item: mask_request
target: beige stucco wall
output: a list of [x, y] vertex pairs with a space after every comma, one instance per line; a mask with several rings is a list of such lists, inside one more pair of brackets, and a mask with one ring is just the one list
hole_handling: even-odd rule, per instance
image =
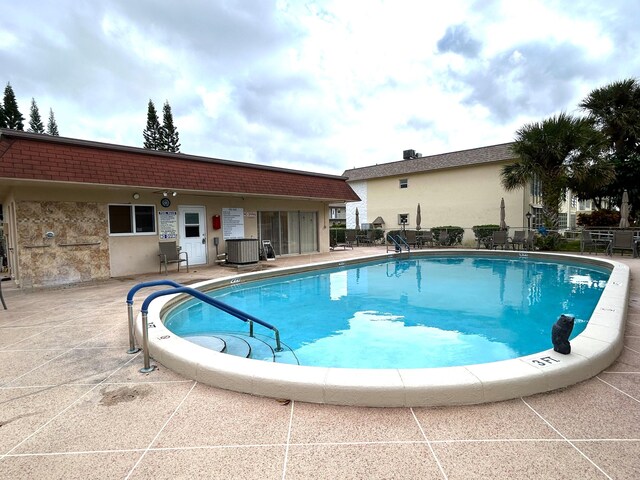
[[[0, 201], [4, 205], [5, 222], [10, 222], [8, 205], [13, 201], [16, 206], [16, 226], [15, 241], [18, 254], [12, 273], [21, 286], [46, 286], [137, 274], [157, 272], [159, 234], [114, 236], [108, 234], [108, 204], [154, 205], [157, 211], [177, 211], [181, 205], [205, 206], [205, 223], [207, 231], [207, 264], [215, 262], [214, 235], [220, 238], [219, 253], [226, 251], [222, 230], [213, 230], [211, 219], [212, 215], [222, 215], [222, 208], [240, 208], [257, 214], [244, 218], [245, 238], [258, 238], [258, 211], [299, 211], [318, 212], [318, 247], [321, 252], [329, 251], [329, 210], [326, 202], [269, 198], [196, 195], [181, 194], [171, 198], [171, 206], [165, 209], [159, 204], [163, 196], [158, 192], [112, 187], [58, 186], [43, 184], [38, 186], [16, 186], [6, 189]], [[48, 231], [55, 233], [54, 238], [45, 238]], [[133, 200], [133, 192], [139, 193], [140, 198]]]
[[[367, 223], [380, 216], [385, 220], [386, 230], [399, 229], [398, 214], [409, 213], [409, 222], [405, 228], [415, 229], [417, 203], [421, 205], [421, 225], [423, 229], [439, 226], [451, 225], [465, 228], [463, 244], [472, 245], [475, 239], [470, 227], [483, 224], [499, 224], [500, 202], [501, 198], [505, 199], [506, 223], [512, 229], [526, 227], [525, 213], [529, 205], [523, 189], [508, 192], [501, 186], [499, 174], [504, 163], [495, 163], [442, 170], [367, 180], [367, 210], [366, 219], [360, 217], [360, 221]], [[408, 188], [403, 189], [399, 188], [399, 179], [408, 179]]]

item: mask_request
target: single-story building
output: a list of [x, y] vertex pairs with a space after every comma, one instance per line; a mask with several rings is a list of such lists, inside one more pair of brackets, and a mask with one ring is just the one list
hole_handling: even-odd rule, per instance
[[4, 129], [0, 129], [0, 188], [6, 261], [12, 277], [20, 287], [50, 286], [152, 272], [159, 268], [159, 242], [174, 241], [188, 254], [190, 266], [213, 264], [219, 254], [225, 252], [227, 240], [242, 238], [270, 241], [277, 256], [329, 251], [329, 204], [360, 200], [343, 177], [174, 153]]

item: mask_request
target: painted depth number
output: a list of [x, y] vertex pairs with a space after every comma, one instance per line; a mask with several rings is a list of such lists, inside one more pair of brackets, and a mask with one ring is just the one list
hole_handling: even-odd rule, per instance
[[541, 357], [537, 359], [532, 359], [531, 362], [539, 366], [547, 366], [551, 364], [558, 363], [560, 363], [560, 360], [554, 358], [549, 356], [544, 356], [546, 357]]

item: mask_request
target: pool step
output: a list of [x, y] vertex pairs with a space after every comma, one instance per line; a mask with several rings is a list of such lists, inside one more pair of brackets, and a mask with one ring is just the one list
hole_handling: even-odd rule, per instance
[[251, 354], [252, 348], [249, 342], [244, 338], [240, 336], [229, 334], [224, 334], [216, 334], [217, 337], [222, 339], [226, 343], [226, 348], [221, 352], [228, 354], [245, 358], [250, 358]]
[[226, 342], [220, 338], [216, 336], [206, 335], [192, 335], [188, 336], [183, 336], [182, 338], [196, 344], [201, 346], [218, 352], [223, 352], [226, 348]]
[[272, 346], [273, 340], [269, 337], [264, 337], [257, 335], [252, 337], [243, 333], [221, 333], [216, 333], [197, 335], [184, 336], [183, 338], [191, 342], [218, 352], [246, 358], [250, 358], [265, 361], [299, 365], [298, 359], [289, 347], [284, 346], [282, 351], [276, 352]]

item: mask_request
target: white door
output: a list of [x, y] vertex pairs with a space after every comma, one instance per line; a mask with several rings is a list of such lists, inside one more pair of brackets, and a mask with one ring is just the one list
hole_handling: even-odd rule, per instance
[[201, 206], [179, 206], [180, 224], [180, 239], [179, 243], [183, 251], [186, 251], [188, 255], [189, 265], [201, 265], [207, 263], [207, 245], [205, 217], [205, 207]]

